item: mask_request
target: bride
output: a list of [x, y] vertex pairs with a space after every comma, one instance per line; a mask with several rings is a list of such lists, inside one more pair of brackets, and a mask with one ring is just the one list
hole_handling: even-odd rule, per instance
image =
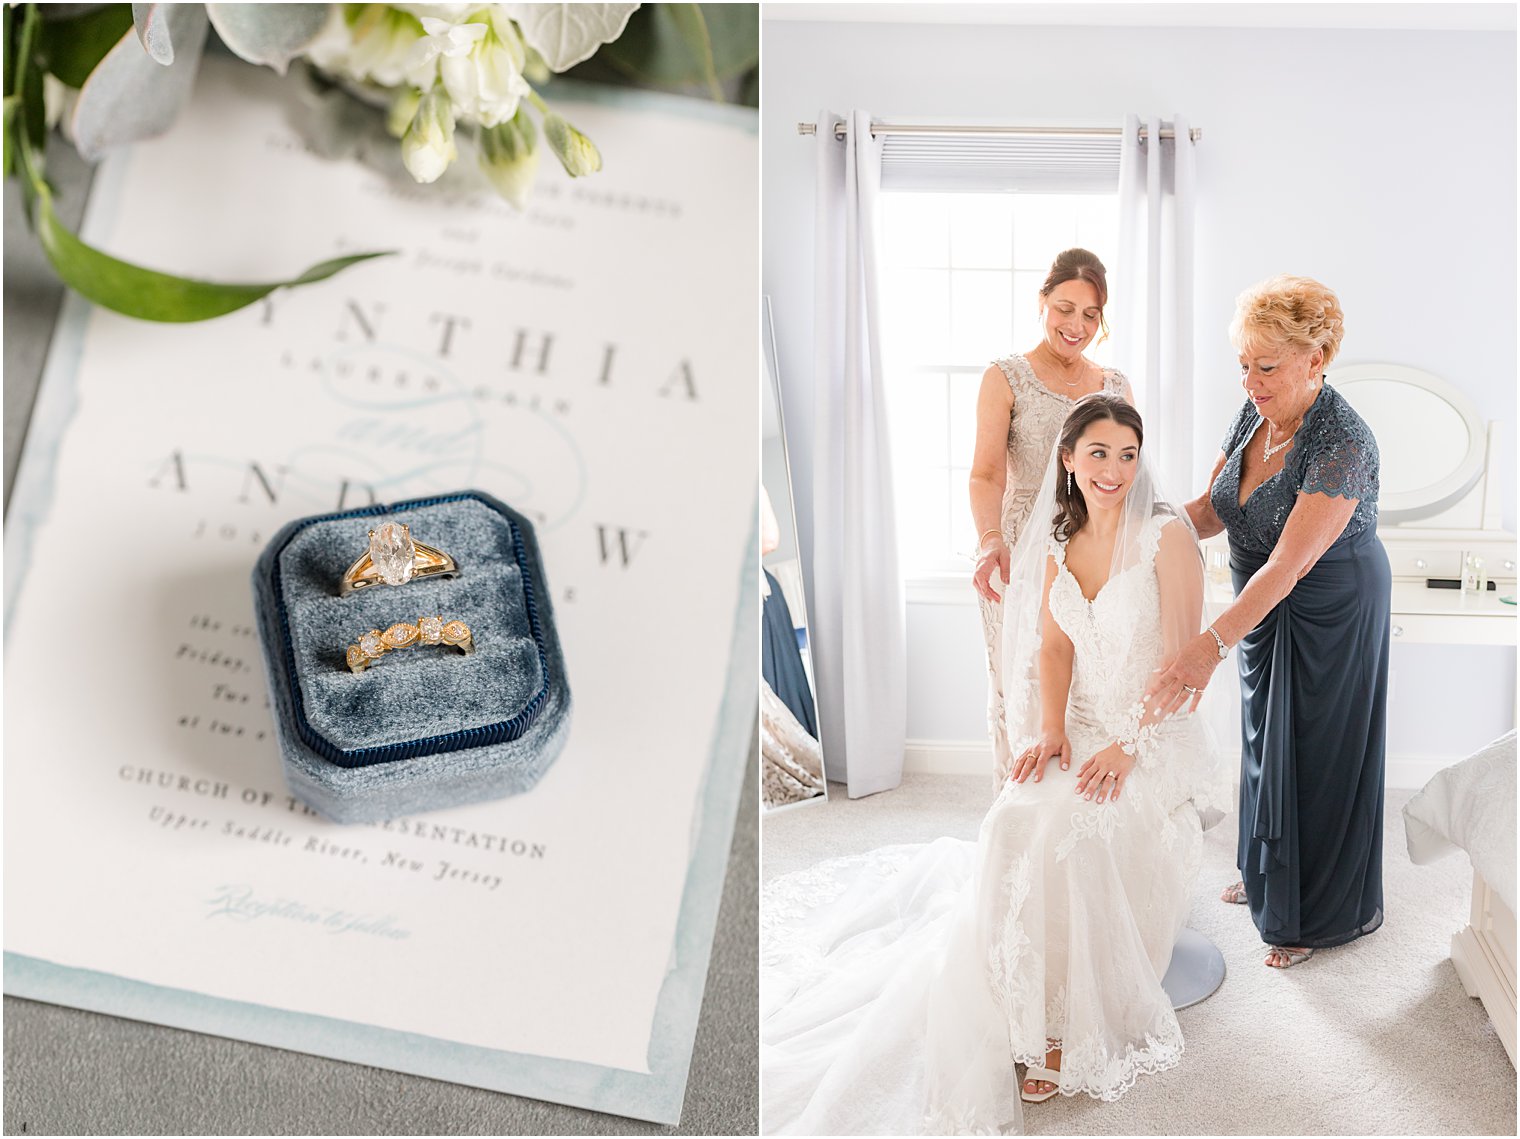
[[[1098, 394], [1079, 401], [1064, 423], [1040, 496], [1013, 556], [1003, 626], [1006, 725], [1015, 766], [983, 821], [976, 844], [949, 839], [828, 862], [768, 884], [762, 906], [762, 1119], [767, 1133], [991, 1133], [1023, 1130], [1018, 1098], [1037, 1103], [1058, 1093], [1116, 1100], [1138, 1077], [1178, 1064], [1183, 1048], [1179, 1025], [1160, 981], [1185, 920], [1201, 850], [1202, 811], [1216, 819], [1225, 804], [1201, 721], [1147, 710], [1140, 700], [1153, 670], [1202, 627], [1203, 564], [1186, 516], [1161, 498], [1142, 456], [1143, 426], [1137, 412], [1120, 397]], [[1020, 1086], [1014, 1064], [1028, 1066]]]

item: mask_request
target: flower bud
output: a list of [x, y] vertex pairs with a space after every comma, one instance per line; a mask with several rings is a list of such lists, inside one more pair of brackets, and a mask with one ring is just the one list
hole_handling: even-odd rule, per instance
[[571, 177], [586, 175], [600, 170], [602, 165], [601, 155], [593, 143], [558, 114], [549, 111], [544, 117], [543, 123], [545, 139]]
[[513, 118], [495, 127], [480, 130], [480, 152], [482, 169], [497, 191], [517, 209], [524, 208], [539, 165], [540, 156], [534, 124], [524, 111], [519, 110]]
[[422, 96], [415, 115], [402, 140], [402, 156], [406, 168], [419, 183], [430, 183], [440, 177], [457, 155], [454, 139], [454, 123], [452, 106], [446, 93], [438, 87]]
[[421, 94], [414, 88], [406, 87], [398, 90], [392, 101], [387, 114], [387, 130], [395, 138], [403, 138], [414, 120], [421, 100]]

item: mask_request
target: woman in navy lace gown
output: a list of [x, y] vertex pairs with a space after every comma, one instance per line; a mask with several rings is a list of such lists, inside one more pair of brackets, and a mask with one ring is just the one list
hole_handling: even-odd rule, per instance
[[1170, 709], [1194, 702], [1230, 649], [1237, 649], [1242, 702], [1242, 759], [1238, 856], [1241, 881], [1225, 889], [1222, 900], [1245, 904], [1269, 948], [1265, 964], [1282, 968], [1376, 930], [1383, 921], [1381, 855], [1391, 580], [1388, 559], [1376, 532], [1379, 458], [1376, 443], [1364, 420], [1322, 379], [1343, 338], [1343, 313], [1333, 292], [1310, 278], [1279, 276], [1241, 294], [1231, 329], [1247, 400], [1231, 423], [1205, 493], [1187, 507], [1201, 537], [1227, 531], [1236, 599], [1207, 631], [1191, 641], [1151, 684], [1145, 697]]

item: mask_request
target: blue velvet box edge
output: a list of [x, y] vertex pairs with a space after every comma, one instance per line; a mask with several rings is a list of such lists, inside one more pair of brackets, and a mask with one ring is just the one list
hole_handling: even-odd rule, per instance
[[[562, 750], [569, 735], [571, 695], [540, 552], [532, 523], [520, 513], [485, 491], [465, 490], [292, 520], [277, 532], [257, 561], [252, 574], [256, 622], [286, 783], [301, 800], [331, 821], [348, 824], [369, 823], [521, 793], [532, 788]], [[299, 681], [290, 671], [280, 615], [274, 593], [278, 555], [296, 533], [315, 523], [337, 519], [379, 516], [400, 510], [473, 498], [511, 521], [520, 531], [526, 581], [535, 583], [541, 650], [550, 680], [542, 707], [520, 736], [471, 747], [454, 747], [382, 762], [348, 766], [333, 762], [307, 743], [295, 719]]]

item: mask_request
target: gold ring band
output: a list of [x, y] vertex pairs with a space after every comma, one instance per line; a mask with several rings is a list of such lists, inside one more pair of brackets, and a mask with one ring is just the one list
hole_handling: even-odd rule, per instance
[[356, 591], [380, 584], [400, 585], [417, 578], [454, 576], [459, 572], [457, 564], [451, 556], [432, 546], [412, 539], [407, 523], [386, 522], [369, 532], [369, 548], [347, 568], [339, 583], [339, 596], [346, 596]]
[[440, 616], [420, 617], [416, 624], [396, 623], [383, 632], [373, 629], [362, 635], [356, 643], [347, 647], [346, 654], [347, 665], [353, 673], [360, 673], [391, 650], [416, 645], [444, 645], [457, 648], [466, 655], [474, 651], [473, 637], [470, 629], [464, 622], [456, 620], [446, 621]]

